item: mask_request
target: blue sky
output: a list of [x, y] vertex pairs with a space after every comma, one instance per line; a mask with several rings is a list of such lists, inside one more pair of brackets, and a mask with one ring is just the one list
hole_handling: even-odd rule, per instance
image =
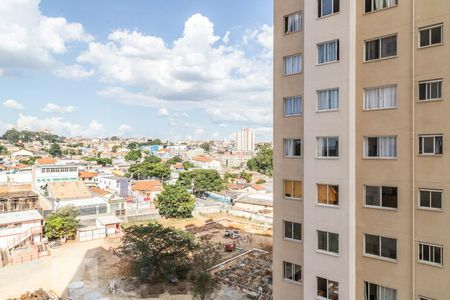
[[229, 0], [225, 1], [173, 0], [136, 0], [132, 1], [118, 0], [2, 0], [0, 7], [0, 132], [12, 127], [20, 129], [47, 129], [62, 135], [105, 136], [113, 135], [159, 137], [181, 140], [186, 139], [218, 139], [231, 138], [234, 131], [244, 127], [255, 127], [260, 141], [271, 139], [272, 116], [272, 0]]

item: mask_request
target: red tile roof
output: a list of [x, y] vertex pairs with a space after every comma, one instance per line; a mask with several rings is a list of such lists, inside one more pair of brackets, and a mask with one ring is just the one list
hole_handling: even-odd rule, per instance
[[80, 178], [85, 179], [89, 178], [91, 179], [98, 176], [99, 174], [96, 172], [80, 172], [79, 175]]
[[140, 181], [135, 181], [132, 187], [132, 190], [135, 191], [162, 191], [162, 185], [160, 181], [158, 180], [142, 180]]
[[37, 164], [42, 165], [55, 164], [57, 161], [57, 159], [51, 158], [41, 158], [36, 160]]

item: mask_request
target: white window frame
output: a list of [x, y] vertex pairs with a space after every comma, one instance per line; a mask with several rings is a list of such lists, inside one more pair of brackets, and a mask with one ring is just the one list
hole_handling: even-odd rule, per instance
[[[339, 282], [337, 281], [331, 280], [327, 278], [318, 276], [316, 278], [316, 285], [317, 285], [318, 280], [319, 278], [325, 280], [326, 280], [327, 286], [326, 297], [317, 296], [316, 299], [324, 300], [328, 300], [330, 299], [329, 296], [330, 282], [334, 282], [337, 283], [337, 288], [339, 292]], [[318, 293], [318, 286], [316, 286], [316, 290], [317, 295]]]
[[[328, 254], [335, 255], [335, 256], [339, 255], [340, 251], [339, 238], [339, 234], [337, 233], [330, 232], [321, 230], [317, 230], [317, 250], [318, 252], [322, 252]], [[337, 235], [338, 245], [338, 251], [336, 252], [330, 250], [330, 234]], [[320, 249], [319, 246], [319, 233], [321, 232], [326, 234], [326, 249]]]
[[[363, 158], [366, 159], [397, 159], [398, 157], [398, 143], [397, 136], [365, 136], [364, 139], [363, 154]], [[395, 156], [381, 156], [380, 145], [380, 141], [384, 138], [395, 138], [395, 143], [396, 145], [395, 150]], [[377, 144], [377, 156], [369, 156], [368, 141], [369, 138], [376, 138], [378, 139]]]
[[[283, 278], [285, 281], [297, 284], [301, 284], [303, 279], [302, 276], [303, 276], [302, 271], [302, 266], [297, 264], [285, 261], [283, 261]], [[286, 277], [286, 264], [288, 264], [292, 265], [291, 271], [292, 269], [292, 274], [291, 274], [294, 279], [295, 276], [295, 266], [301, 267], [300, 268], [300, 280], [298, 281], [293, 280]]]
[[[390, 186], [386, 186], [370, 185], [366, 184], [368, 185], [364, 185], [364, 193], [363, 197], [364, 201], [364, 207], [373, 208], [383, 209], [392, 210], [398, 210], [398, 197], [399, 199], [398, 192], [398, 187]], [[383, 187], [390, 188], [396, 188], [397, 190], [397, 207], [393, 208], [394, 207], [383, 206], [383, 193], [382, 191]], [[367, 187], [377, 187], [379, 191], [380, 203], [380, 205], [379, 206], [367, 204], [367, 193], [366, 191]]]
[[[298, 11], [284, 16], [284, 23], [285, 21], [284, 28], [285, 32], [284, 32], [286, 35], [301, 31], [303, 28], [303, 16], [302, 11]], [[289, 22], [290, 18], [295, 17], [297, 14], [299, 17], [298, 26], [297, 30], [291, 31], [289, 29]]]
[[[300, 53], [296, 53], [298, 54], [288, 55], [284, 57], [283, 58], [283, 74], [284, 76], [288, 76], [302, 73], [302, 67], [303, 61], [302, 54]], [[291, 69], [294, 70], [294, 66], [293, 62], [295, 61], [294, 58], [297, 57], [299, 58], [299, 70], [297, 71], [292, 71], [291, 73], [287, 73], [287, 66], [286, 68], [287, 60], [290, 59], [291, 59], [291, 65], [292, 63]]]
[[[392, 262], [396, 262], [398, 259], [398, 240], [399, 239], [375, 234], [370, 234], [364, 233], [364, 241], [363, 239], [364, 245], [363, 243], [364, 249], [363, 247], [364, 252], [364, 256], [375, 258]], [[392, 258], [380, 255], [382, 254], [382, 238], [391, 239], [396, 241], [396, 258]], [[370, 253], [367, 253], [366, 248], [366, 236], [368, 235], [374, 236], [378, 237], [379, 243], [379, 255], [374, 254]]]
[[[396, 32], [395, 34], [391, 34], [384, 36], [379, 37], [370, 39], [364, 41], [364, 57], [363, 55], [364, 62], [370, 62], [383, 60], [397, 57], [398, 55], [398, 35]], [[391, 37], [396, 37], [396, 53], [393, 55], [382, 57], [382, 40]], [[380, 56], [378, 58], [366, 60], [367, 47], [367, 43], [372, 42], [377, 40], [379, 40], [379, 47], [378, 51]]]
[[301, 200], [303, 199], [303, 195], [299, 198], [291, 196], [292, 197], [286, 196], [285, 183], [287, 181], [293, 182], [292, 183], [292, 188], [291, 195], [294, 195], [294, 182], [300, 182], [300, 183], [302, 187], [302, 195], [303, 193], [303, 182], [299, 180], [295, 180], [285, 179], [283, 181], [283, 192], [284, 198], [289, 199], [294, 199]]
[[[442, 100], [443, 98], [443, 79], [436, 79], [432, 80], [427, 80], [419, 81], [418, 84], [419, 89], [418, 94], [418, 100], [419, 102], [434, 101]], [[431, 98], [430, 88], [432, 83], [440, 83], [440, 97], [435, 98]], [[425, 90], [426, 98], [424, 99], [420, 99], [420, 86], [421, 84], [425, 84]]]
[[[283, 100], [283, 116], [288, 117], [299, 116], [303, 115], [303, 101], [302, 96], [290, 96], [288, 97], [284, 97]], [[297, 114], [286, 114], [286, 102], [287, 100], [291, 100], [292, 101], [291, 104], [293, 108], [294, 102], [295, 99], [299, 99], [300, 105], [300, 112]]]
[[[319, 14], [318, 18], [322, 18], [326, 17], [331, 16], [340, 12], [340, 0], [331, 0], [331, 8], [332, 12], [329, 14], [324, 15], [323, 12], [323, 0], [318, 0], [317, 4], [318, 3], [320, 2], [321, 11], [320, 12], [320, 16]], [[339, 9], [338, 11], [334, 11], [334, 5], [335, 1], [338, 1], [339, 3]], [[318, 8], [317, 11], [318, 13]]]
[[[392, 85], [388, 85], [376, 87], [365, 88], [364, 91], [363, 107], [364, 111], [381, 110], [389, 109], [393, 109], [398, 107], [398, 102], [397, 87], [396, 83]], [[395, 105], [393, 106], [381, 106], [381, 103], [385, 104], [386, 102], [387, 101], [382, 101], [381, 96], [383, 89], [387, 89], [388, 88], [395, 88], [395, 101], [394, 99]], [[369, 91], [375, 91], [373, 90], [377, 90], [378, 96], [378, 107], [374, 108], [368, 108], [366, 104], [367, 104], [367, 96]]]
[[[420, 263], [429, 265], [442, 267], [443, 265], [444, 253], [444, 249], [442, 245], [438, 245], [424, 242], [419, 242], [418, 245], [419, 247], [417, 255], [418, 255], [418, 262]], [[430, 247], [429, 252], [430, 257], [430, 261], [424, 260], [420, 258], [420, 249], [424, 246]], [[435, 255], [435, 253], [434, 248], [438, 248], [441, 249], [441, 261], [442, 262], [438, 263], [431, 261], [431, 259], [432, 257], [434, 261]], [[433, 251], [430, 250], [434, 249], [433, 250]]]
[[[320, 65], [328, 64], [336, 62], [339, 62], [340, 58], [340, 46], [339, 39], [335, 39], [333, 40], [324, 42], [317, 44], [317, 64]], [[322, 46], [326, 48], [328, 44], [332, 44], [332, 43], [336, 44], [335, 48], [335, 52], [334, 55], [336, 59], [334, 60], [325, 60], [325, 58], [328, 56], [326, 55], [325, 55], [324, 60], [323, 62], [320, 62], [320, 47]], [[324, 49], [324, 54], [325, 54], [325, 50]]]
[[[317, 93], [317, 106], [316, 111], [319, 112], [323, 112], [336, 111], [340, 109], [340, 89], [338, 88], [331, 88], [327, 89], [317, 90], [316, 95]], [[337, 106], [336, 108], [332, 108], [320, 109], [319, 101], [320, 97], [320, 93], [326, 93], [326, 97], [329, 105], [331, 108], [331, 94], [330, 92], [333, 91], [337, 91]]]
[[[302, 226], [303, 228], [302, 223], [292, 222], [294, 221], [283, 220], [283, 223], [284, 239], [292, 241], [301, 242], [303, 241]], [[295, 228], [294, 224], [296, 224], [300, 226], [300, 230], [299, 235], [300, 235], [300, 239], [298, 239], [294, 238], [294, 228]], [[291, 227], [292, 235], [291, 237], [287, 237], [286, 234], [286, 223], [291, 223]]]
[[[424, 134], [426, 135], [419, 135], [419, 155], [422, 156], [442, 156], [444, 151], [443, 145], [444, 141], [443, 136], [442, 134], [438, 134], [430, 135]], [[426, 153], [424, 152], [425, 146], [424, 139], [427, 138], [433, 138], [433, 153]], [[436, 153], [436, 139], [437, 137], [441, 137], [442, 143], [442, 153]], [[421, 148], [420, 150], [420, 145], [422, 146]]]
[[[283, 141], [283, 154], [285, 158], [301, 158], [303, 153], [303, 143], [302, 139], [298, 138], [284, 138]], [[286, 147], [285, 144], [287, 140], [299, 140], [300, 142], [300, 155], [286, 155], [285, 148]]]
[[[426, 48], [434, 46], [442, 45], [443, 44], [444, 34], [443, 29], [444, 31], [444, 27], [442, 23], [438, 24], [436, 24], [424, 27], [418, 29], [418, 35], [419, 33], [418, 40], [418, 48]], [[436, 28], [441, 28], [441, 32], [440, 41], [441, 42], [433, 44], [431, 43], [432, 37], [431, 39], [432, 35], [431, 33], [433, 28], [434, 29]], [[430, 31], [428, 32], [429, 40], [429, 44], [427, 45], [422, 46], [421, 43], [421, 33], [424, 31]]]
[[364, 281], [364, 300], [369, 300], [367, 293], [366, 295], [367, 285], [372, 285], [376, 286], [377, 292], [377, 296], [380, 296], [385, 293], [381, 293], [382, 289], [385, 289], [395, 291], [395, 297], [394, 299], [390, 299], [378, 297], [379, 298], [375, 300], [397, 300], [397, 290], [392, 288], [390, 288], [383, 286], [370, 282]]
[[[340, 201], [340, 186], [337, 184], [329, 184], [317, 183], [316, 186], [317, 192], [317, 197], [316, 201], [317, 205], [321, 206], [334, 207], [339, 207]], [[319, 185], [325, 185], [327, 188], [327, 194], [326, 192], [327, 198], [327, 203], [320, 203], [319, 200]], [[338, 204], [330, 204], [329, 194], [330, 190], [330, 186], [336, 187], [338, 188], [337, 199]]]
[[398, 6], [398, 0], [391, 0], [391, 1], [396, 3], [394, 4], [389, 5], [389, 4], [385, 7], [380, 8], [378, 9], [374, 9], [374, 4], [376, 0], [371, 0], [371, 10], [369, 11], [366, 10], [366, 6], [364, 1], [364, 13], [368, 14], [371, 13], [387, 9], [392, 8]]
[[[444, 197], [443, 199], [444, 194], [442, 189], [433, 189], [419, 188], [418, 191], [418, 207], [421, 209], [426, 210], [439, 211], [443, 211], [443, 209]], [[432, 204], [431, 197], [433, 192], [442, 194], [441, 195], [441, 204], [440, 202], [441, 207], [439, 208], [433, 207]], [[425, 192], [429, 193], [429, 201], [430, 205], [428, 206], [422, 206], [421, 203], [421, 192]]]
[[[324, 137], [316, 137], [317, 149], [316, 157], [319, 158], [331, 159], [335, 159], [339, 158], [339, 137], [337, 136], [328, 136]], [[337, 154], [336, 156], [330, 156], [329, 151], [330, 153], [329, 144], [329, 139], [337, 139], [338, 143]], [[321, 154], [322, 152], [320, 148], [319, 149], [320, 142], [318, 141], [323, 139], [324, 141], [323, 145], [326, 150], [327, 154], [326, 156], [322, 156]]]

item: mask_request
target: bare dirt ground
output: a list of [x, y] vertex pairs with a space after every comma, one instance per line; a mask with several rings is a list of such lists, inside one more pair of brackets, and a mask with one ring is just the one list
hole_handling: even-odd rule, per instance
[[[167, 287], [140, 285], [139, 289], [129, 288], [135, 286], [118, 281], [121, 276], [119, 265], [119, 259], [108, 249], [119, 246], [119, 240], [106, 239], [86, 242], [71, 242], [56, 249], [51, 249], [51, 255], [31, 262], [10, 266], [0, 269], [0, 299], [16, 298], [27, 292], [32, 292], [41, 288], [47, 291], [52, 291], [59, 296], [68, 296], [67, 288], [69, 284], [81, 280], [85, 286], [76, 292], [81, 295], [87, 295], [89, 299], [98, 299], [105, 297], [112, 300], [139, 299], [166, 299], [177, 300], [192, 299], [188, 292], [190, 287], [188, 283]], [[181, 229], [197, 225], [202, 225], [213, 220], [229, 219], [215, 224], [212, 231], [207, 224], [204, 231], [200, 226], [196, 235], [198, 239], [201, 235], [207, 235], [216, 242], [224, 244], [230, 240], [223, 237], [224, 228], [234, 228], [239, 231], [242, 236], [253, 236], [241, 242], [238, 246], [244, 249], [271, 247], [271, 229], [234, 217], [223, 214], [214, 215], [200, 216], [185, 220], [177, 220], [159, 219], [159, 223]], [[246, 295], [234, 289], [224, 286], [213, 295], [212, 299], [224, 300], [247, 299]], [[113, 281], [123, 293], [110, 294], [110, 287]], [[213, 229], [217, 225], [222, 227]], [[239, 251], [232, 254], [237, 255]]]

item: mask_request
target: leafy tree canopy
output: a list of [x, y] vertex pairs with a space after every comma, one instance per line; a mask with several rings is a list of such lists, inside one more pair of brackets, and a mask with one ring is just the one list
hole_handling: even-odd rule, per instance
[[196, 247], [192, 234], [169, 227], [165, 227], [156, 223], [150, 223], [145, 225], [135, 225], [124, 229], [124, 236], [119, 251], [130, 263], [135, 276], [139, 277], [144, 281], [157, 281], [164, 280], [168, 281], [175, 277], [176, 278], [185, 279], [187, 274], [191, 268], [191, 253]]
[[181, 186], [177, 184], [177, 185], [164, 185], [164, 191], [160, 193], [157, 197], [155, 202], [161, 216], [168, 218], [187, 218], [192, 217], [192, 212], [195, 207], [195, 200], [194, 196], [189, 193], [186, 188]]
[[181, 157], [177, 156], [176, 156], [172, 158], [167, 161], [167, 164], [172, 165], [176, 164], [177, 163], [181, 163], [183, 161]]
[[144, 162], [153, 163], [157, 163], [161, 162], [161, 158], [157, 156], [153, 155], [151, 155], [146, 157], [145, 156]]
[[52, 213], [47, 216], [46, 222], [44, 228], [45, 236], [50, 239], [59, 239], [64, 237], [70, 239], [74, 239], [76, 235], [77, 228], [79, 227], [78, 215], [78, 211], [75, 207], [69, 206], [65, 206]]
[[139, 143], [135, 142], [132, 142], [128, 144], [127, 147], [127, 148], [131, 150], [135, 150], [139, 149]]
[[52, 143], [48, 151], [49, 154], [53, 157], [60, 157], [62, 156], [62, 152], [61, 147], [59, 144], [55, 143]]
[[190, 188], [193, 186], [195, 194], [199, 194], [208, 191], [212, 192], [215, 191], [220, 191], [225, 189], [226, 183], [220, 176], [217, 170], [207, 169], [194, 169], [196, 170], [186, 171], [181, 173], [178, 180], [179, 183], [186, 188]]
[[161, 179], [166, 179], [170, 176], [171, 172], [170, 168], [167, 164], [163, 163], [152, 163], [143, 161], [143, 163], [135, 164], [131, 165], [128, 171], [133, 179], [147, 179], [153, 177], [157, 177]]
[[193, 168], [194, 168], [194, 164], [188, 161], [184, 161], [182, 164], [184, 169], [187, 170]]
[[15, 129], [10, 129], [3, 134], [1, 138], [8, 141], [9, 143], [14, 144], [18, 143], [20, 141], [24, 142], [24, 143], [36, 141], [42, 141], [40, 142], [47, 141], [51, 143], [63, 142], [64, 138], [47, 132], [37, 131], [31, 131], [27, 130], [19, 131]]
[[273, 150], [271, 145], [269, 144], [262, 144], [264, 145], [260, 145], [257, 149], [257, 153], [255, 157], [247, 161], [247, 167], [249, 170], [256, 171], [260, 173], [264, 174], [267, 176], [272, 176], [273, 168]]
[[125, 159], [128, 161], [137, 161], [141, 159], [142, 158], [142, 154], [140, 150], [131, 150], [126, 154]]
[[211, 145], [212, 143], [210, 142], [208, 143], [204, 143], [200, 144], [200, 148], [202, 148], [205, 152], [209, 152], [211, 149]]

